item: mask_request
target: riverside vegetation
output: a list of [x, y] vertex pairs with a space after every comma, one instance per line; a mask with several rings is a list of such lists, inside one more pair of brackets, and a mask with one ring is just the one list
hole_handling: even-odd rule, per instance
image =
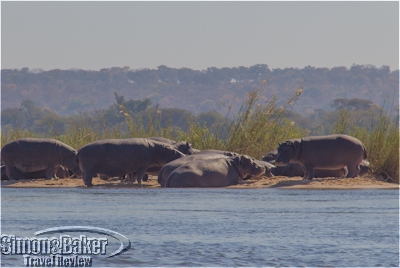
[[[303, 92], [302, 88], [296, 90], [279, 108], [275, 95], [267, 101], [260, 102], [260, 97], [266, 86], [265, 79], [263, 88], [249, 92], [235, 117], [228, 113], [226, 117], [211, 126], [194, 120], [188, 115], [185, 119], [186, 129], [179, 128], [171, 121], [161, 123], [162, 112], [156, 108], [141, 114], [137, 115], [125, 107], [126, 102], [121, 101], [118, 105], [118, 94], [116, 98], [120, 116], [124, 118], [124, 121], [111, 127], [107, 127], [106, 115], [96, 110], [97, 118], [89, 120], [80, 114], [75, 121], [67, 125], [63, 134], [51, 131], [55, 127], [48, 121], [48, 132], [36, 132], [16, 127], [2, 128], [1, 137], [2, 145], [16, 139], [30, 137], [57, 139], [77, 149], [96, 140], [112, 138], [126, 138], [159, 136], [176, 140], [185, 140], [191, 142], [194, 148], [201, 149], [217, 149], [231, 151], [249, 155], [258, 159], [270, 151], [276, 149], [279, 142], [289, 139], [303, 137], [310, 135], [310, 130], [302, 127], [289, 119], [287, 116]], [[373, 174], [388, 176], [399, 184], [399, 119], [398, 114], [394, 115], [380, 106], [375, 109], [370, 110], [360, 117], [355, 117], [347, 110], [343, 109], [338, 112], [334, 123], [327, 127], [320, 134], [346, 134], [356, 137], [365, 144], [371, 165], [370, 169]], [[359, 123], [362, 118], [368, 118], [369, 122]], [[318, 134], [318, 127], [311, 134]]]

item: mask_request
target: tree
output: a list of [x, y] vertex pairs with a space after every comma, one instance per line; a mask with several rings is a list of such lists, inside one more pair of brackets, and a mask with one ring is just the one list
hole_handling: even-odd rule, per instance
[[373, 103], [371, 100], [352, 98], [354, 99], [339, 98], [335, 99], [331, 105], [335, 110], [339, 110], [343, 109], [348, 110], [368, 110], [372, 107]]
[[138, 113], [152, 106], [152, 102], [150, 98], [146, 98], [142, 100], [133, 100], [131, 99], [125, 102], [124, 105], [125, 108], [133, 113]]

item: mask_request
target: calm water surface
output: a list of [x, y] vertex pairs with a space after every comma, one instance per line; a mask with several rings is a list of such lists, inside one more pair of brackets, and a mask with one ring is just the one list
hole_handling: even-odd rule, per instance
[[[1, 233], [29, 237], [33, 237], [36, 231], [59, 226], [94, 226], [109, 229], [127, 236], [132, 243], [131, 249], [121, 255], [107, 259], [101, 257], [93, 260], [93, 266], [265, 266], [399, 266], [399, 192], [394, 190], [321, 190], [245, 189], [142, 189], [100, 188], [96, 187], [92, 189], [79, 188], [37, 189], [19, 189], [1, 188]], [[23, 258], [19, 256], [2, 256], [2, 266], [23, 266]]]

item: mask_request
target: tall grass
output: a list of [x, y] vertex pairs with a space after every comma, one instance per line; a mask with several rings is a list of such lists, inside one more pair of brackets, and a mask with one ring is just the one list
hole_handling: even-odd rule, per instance
[[[188, 131], [183, 131], [174, 127], [171, 123], [162, 128], [157, 114], [149, 115], [146, 125], [141, 118], [137, 118], [121, 105], [119, 113], [125, 117], [125, 126], [119, 125], [112, 128], [108, 128], [99, 114], [101, 124], [82, 118], [76, 123], [68, 126], [64, 135], [57, 135], [50, 132], [46, 135], [40, 135], [29, 131], [16, 128], [8, 130], [1, 130], [1, 141], [2, 145], [13, 140], [24, 137], [53, 138], [66, 143], [78, 149], [89, 143], [102, 139], [160, 136], [177, 140], [185, 140], [191, 142], [194, 148], [201, 149], [216, 149], [232, 151], [249, 155], [259, 159], [268, 152], [277, 148], [277, 143], [293, 138], [301, 138], [309, 135], [309, 131], [304, 129], [289, 121], [284, 115], [286, 111], [291, 109], [301, 95], [302, 88], [294, 91], [292, 95], [281, 107], [277, 107], [276, 98], [272, 96], [267, 102], [261, 102], [261, 96], [265, 88], [265, 83], [263, 88], [250, 92], [244, 101], [238, 113], [233, 119], [227, 114], [224, 122], [210, 129], [187, 118]], [[372, 121], [369, 127], [359, 127], [350, 120], [347, 111], [341, 111], [340, 115], [331, 129], [331, 133], [345, 133], [358, 138], [366, 145], [372, 172], [378, 174], [384, 172], [398, 182], [399, 178], [399, 134], [398, 115], [394, 120], [382, 109], [372, 117]]]
[[233, 121], [226, 117], [224, 124], [219, 125], [212, 130], [189, 121], [189, 131], [181, 134], [179, 138], [189, 140], [196, 148], [203, 149], [211, 148], [237, 152], [250, 155], [256, 158], [260, 158], [268, 152], [276, 148], [278, 142], [291, 138], [304, 136], [307, 132], [282, 116], [285, 110], [293, 106], [301, 94], [301, 89], [297, 90], [280, 108], [276, 108], [276, 98], [274, 97], [262, 104], [259, 102], [263, 89], [256, 89], [249, 93], [244, 101], [237, 115]]
[[371, 164], [371, 169], [372, 173], [379, 174], [390, 177], [399, 184], [399, 119], [398, 115], [393, 118], [391, 114], [386, 112], [382, 107], [372, 115], [369, 127], [360, 127], [350, 120], [347, 111], [341, 111], [340, 116], [336, 121], [332, 132], [348, 134], [357, 138], [364, 143], [367, 149], [368, 159]]

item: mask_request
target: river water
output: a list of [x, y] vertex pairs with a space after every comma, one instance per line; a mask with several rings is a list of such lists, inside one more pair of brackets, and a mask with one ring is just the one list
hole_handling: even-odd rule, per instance
[[[93, 226], [113, 230], [126, 236], [131, 242], [131, 248], [125, 253], [108, 259], [101, 256], [93, 259], [93, 267], [130, 266], [224, 266], [359, 266], [399, 266], [399, 190], [302, 190], [286, 189], [175, 189], [155, 188], [151, 189], [95, 187], [91, 189], [81, 188], [32, 189], [1, 188], [1, 233], [19, 236], [32, 237], [36, 231], [59, 226]], [[2, 266], [24, 266], [23, 257], [19, 255], [2, 255]]]

